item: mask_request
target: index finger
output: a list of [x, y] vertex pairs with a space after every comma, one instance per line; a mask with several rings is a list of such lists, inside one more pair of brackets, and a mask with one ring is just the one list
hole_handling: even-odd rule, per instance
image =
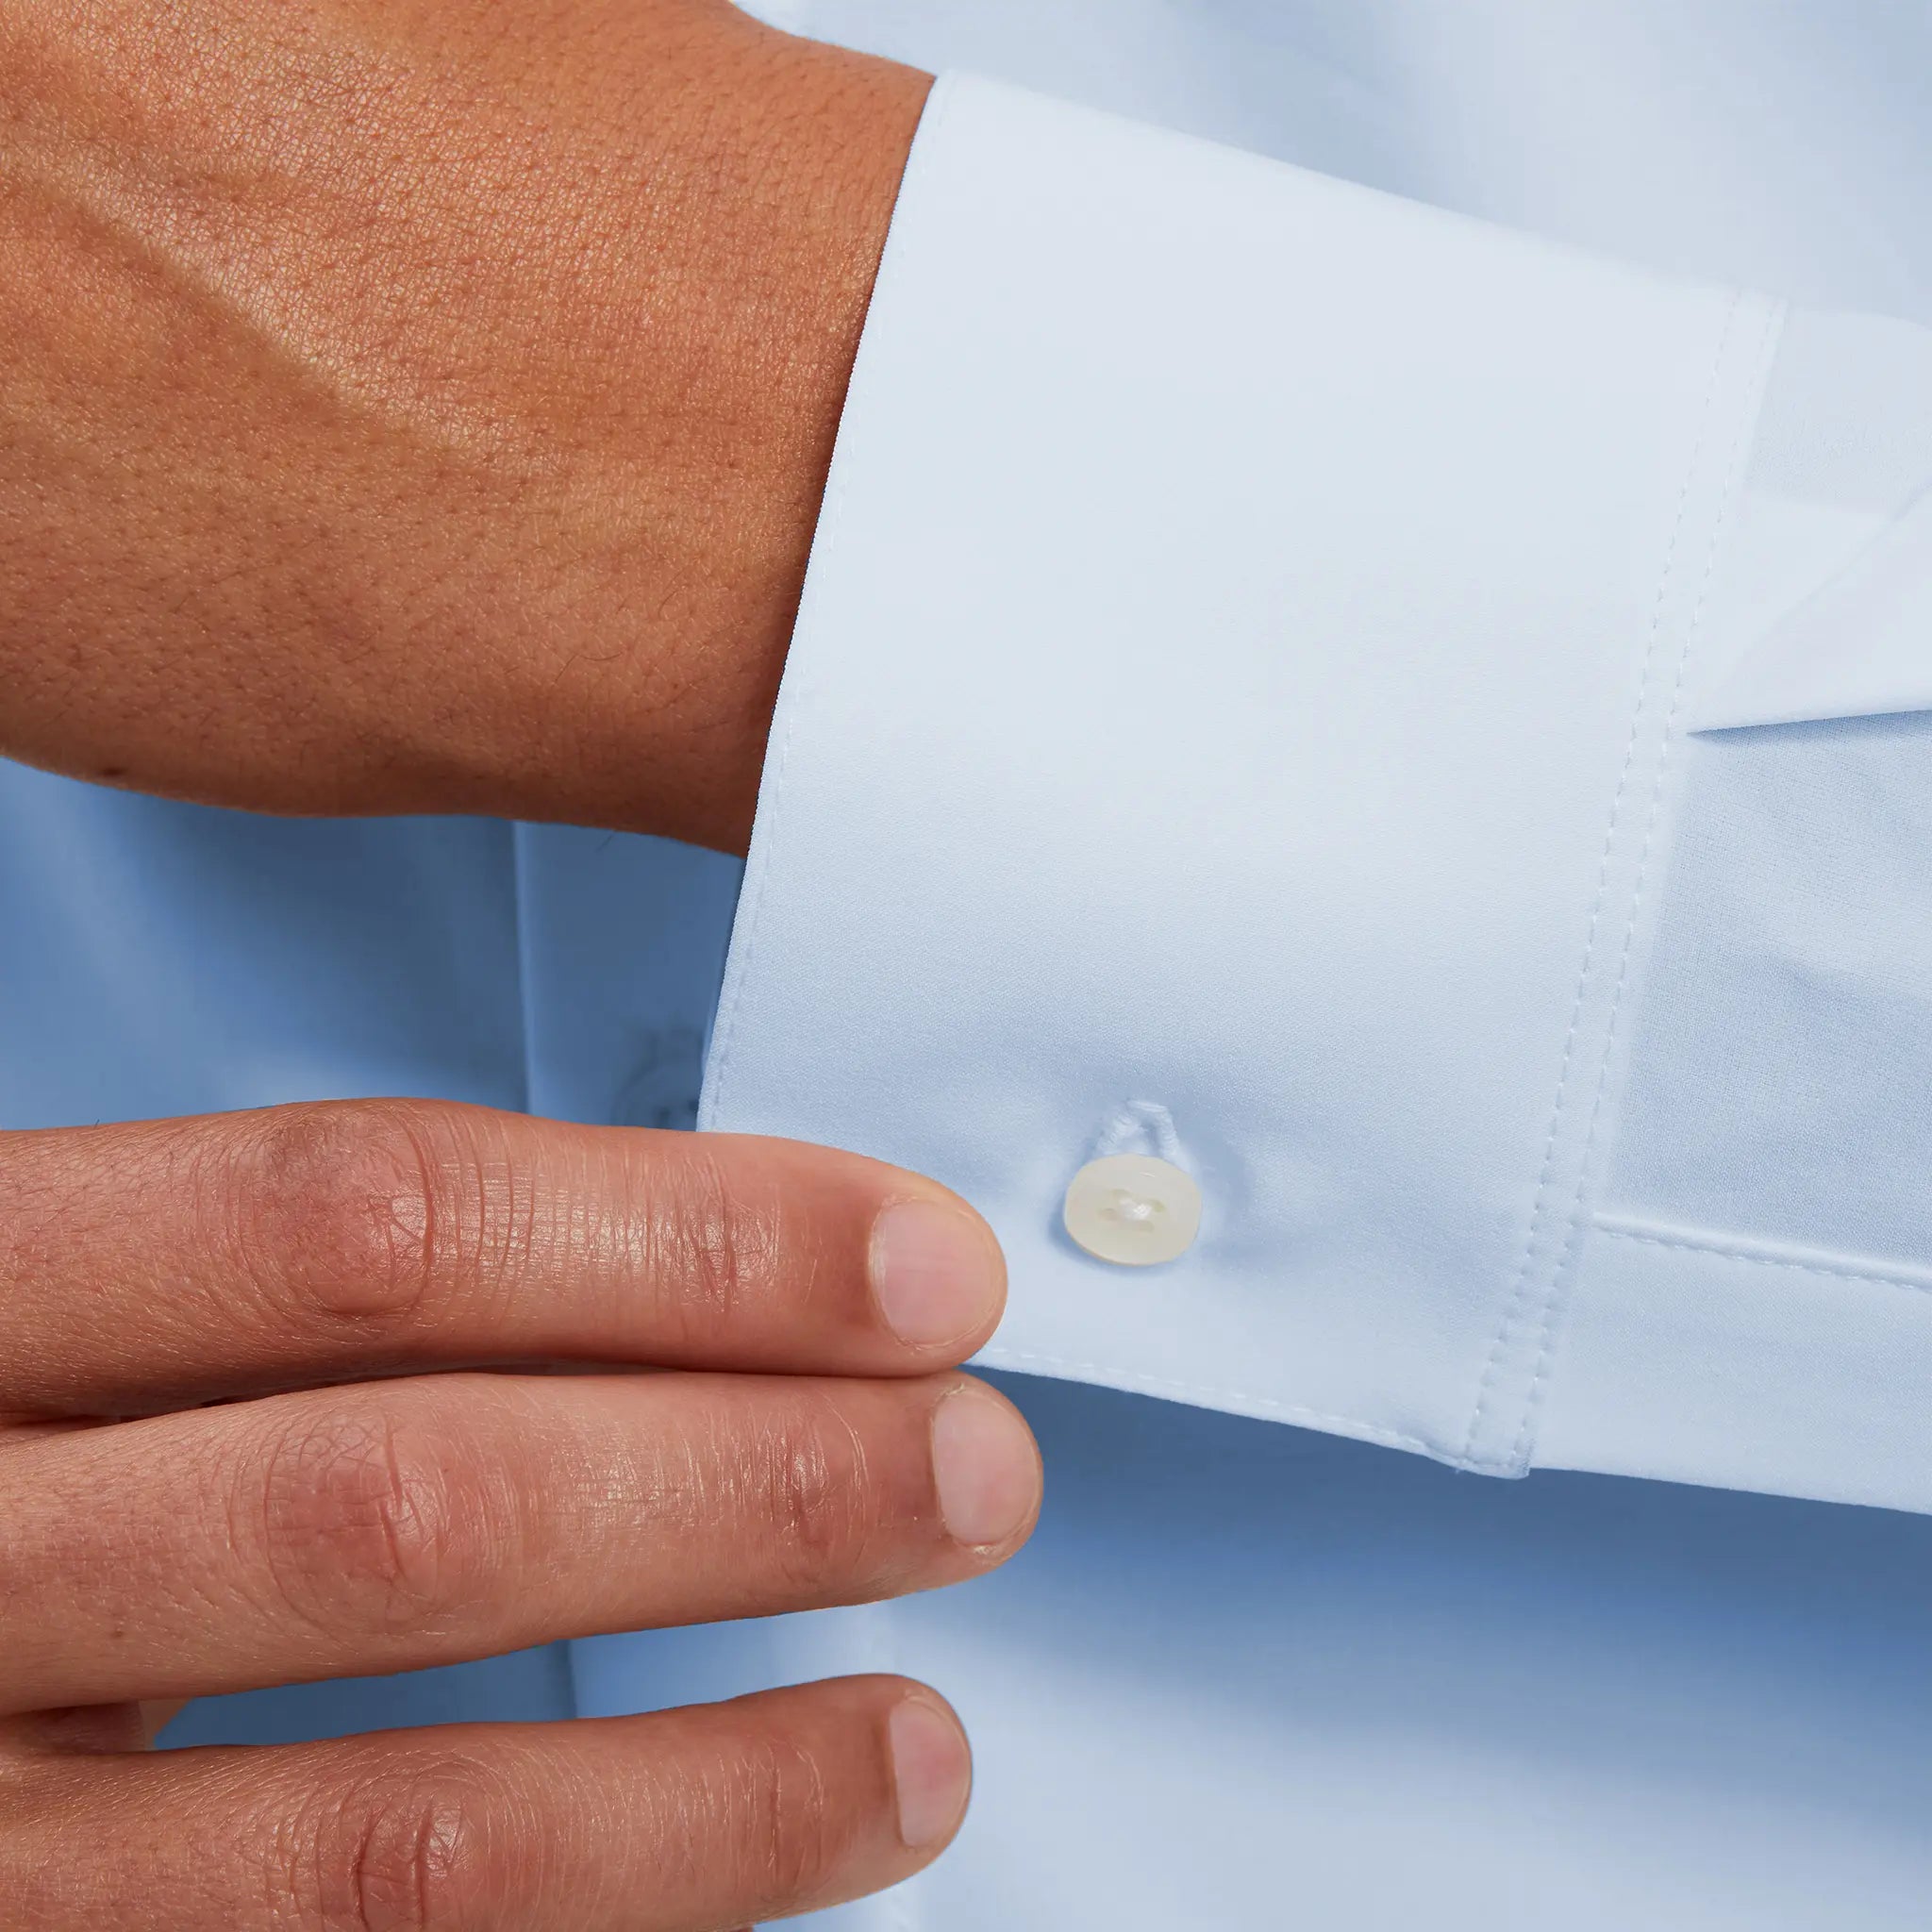
[[1005, 1303], [1005, 1266], [991, 1230], [966, 1203], [932, 1180], [861, 1156], [781, 1139], [575, 1125], [446, 1103], [361, 1100], [160, 1122], [0, 1134], [0, 1410], [32, 1416], [142, 1409], [382, 1372], [555, 1359], [832, 1374], [921, 1374], [963, 1359], [991, 1333]]

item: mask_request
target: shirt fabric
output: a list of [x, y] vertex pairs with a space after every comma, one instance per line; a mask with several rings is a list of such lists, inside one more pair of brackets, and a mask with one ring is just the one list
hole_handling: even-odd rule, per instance
[[[774, 22], [946, 70], [915, 144], [842, 425], [745, 869], [658, 841], [468, 822], [296, 826], [128, 798], [0, 767], [4, 1117], [15, 1125], [400, 1089], [658, 1125], [703, 1124], [832, 1141], [937, 1174], [990, 1214], [1012, 1262], [1012, 1310], [986, 1356], [1047, 1447], [1050, 1500], [1035, 1543], [996, 1577], [904, 1604], [570, 1646], [575, 1707], [634, 1710], [857, 1667], [928, 1675], [974, 1730], [980, 1786], [961, 1843], [927, 1875], [822, 1921], [845, 1932], [1047, 1926], [1903, 1927], [1924, 1923], [1932, 1548], [1932, 268], [1931, 14], [1920, 7], [1099, 0], [803, 0]], [[1126, 1271], [1082, 1254], [1058, 1227], [1061, 1191], [1124, 1118], [1146, 1124], [1201, 1184], [1202, 1234], [1177, 1262]], [[425, 1678], [439, 1714], [558, 1704], [558, 1654]], [[183, 1736], [289, 1733], [319, 1720], [291, 1692], [191, 1712]]]

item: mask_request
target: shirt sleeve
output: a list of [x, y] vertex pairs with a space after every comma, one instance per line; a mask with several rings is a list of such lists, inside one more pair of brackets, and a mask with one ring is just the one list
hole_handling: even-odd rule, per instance
[[[1932, 948], [1868, 903], [1897, 881], [1864, 869], [1849, 902], [1831, 835], [1789, 854], [1796, 752], [1837, 838], [1857, 849], [1885, 808], [1932, 852], [1931, 741], [1913, 718], [1694, 730], [1710, 667], [1750, 658], [1721, 625], [1779, 614], [1729, 588], [1782, 309], [1752, 294], [1678, 283], [1268, 161], [957, 75], [939, 84], [914, 148], [857, 366], [773, 733], [707, 1074], [701, 1125], [830, 1141], [938, 1175], [990, 1217], [1010, 1259], [1010, 1313], [982, 1360], [1337, 1431], [1500, 1474], [1550, 1463], [1932, 1507]], [[1159, 1266], [1116, 1266], [1069, 1234], [1067, 1191], [1090, 1162], [1126, 1152], [1183, 1173], [1199, 1230]], [[1795, 606], [1861, 534], [1800, 491], [1757, 533]], [[1839, 1174], [1877, 1153], [1900, 1175], [1891, 1218], [1793, 1213], [1788, 1180], [1811, 1157]], [[1899, 1009], [1913, 1020], [1877, 1110], [1828, 1090], [1848, 1024], [1874, 1029], [1860, 1078], [1897, 1054]], [[1893, 1011], [1857, 1010], [1857, 973], [1892, 976]], [[1804, 950], [1855, 908], [1830, 971]]]

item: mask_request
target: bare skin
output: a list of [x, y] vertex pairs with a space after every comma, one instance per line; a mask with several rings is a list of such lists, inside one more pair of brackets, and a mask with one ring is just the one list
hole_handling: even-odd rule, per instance
[[860, 323], [928, 76], [770, 31], [717, 0], [0, 0], [0, 752], [90, 779], [258, 809], [297, 812], [473, 811], [643, 829], [742, 849], [766, 729]]
[[[156, 1712], [202, 1692], [469, 1658], [561, 1636], [868, 1600], [981, 1574], [1024, 1541], [1040, 1503], [1038, 1454], [1008, 1404], [956, 1370], [998, 1321], [1005, 1270], [985, 1223], [936, 1184], [875, 1162], [788, 1141], [591, 1129], [401, 1100], [0, 1136], [0, 1892], [8, 1927], [722, 1932], [892, 1884], [944, 1848], [966, 1804], [968, 1748], [937, 1693], [894, 1678], [856, 1678], [637, 1721], [400, 1732], [282, 1750], [149, 1753]], [[779, 35], [701, 0], [0, 0], [0, 753], [89, 779], [259, 810], [339, 814], [462, 810], [640, 828], [740, 850], [857, 336], [928, 77]]]
[[853, 1679], [672, 1715], [584, 1725], [481, 1725], [373, 1736], [320, 1746], [148, 1754], [145, 1701], [476, 1657], [555, 1638], [876, 1599], [982, 1574], [1024, 1541], [1039, 1505], [1039, 1460], [1024, 1424], [999, 1394], [952, 1370], [998, 1320], [1005, 1275], [991, 1230], [946, 1190], [881, 1163], [787, 1141], [577, 1127], [430, 1102], [366, 1102], [0, 1137], [0, 1894], [12, 1928], [558, 1927], [559, 1932], [697, 1932], [827, 1904], [894, 1881], [938, 1854], [959, 1822], [969, 1774], [964, 1737], [936, 1694], [895, 1678]]

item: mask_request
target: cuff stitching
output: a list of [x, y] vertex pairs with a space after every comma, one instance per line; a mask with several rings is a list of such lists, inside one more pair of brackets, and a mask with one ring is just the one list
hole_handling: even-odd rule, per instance
[[1447, 1460], [1440, 1445], [1347, 1415], [1328, 1413], [1262, 1394], [1209, 1383], [1196, 1383], [1145, 1374], [1105, 1362], [995, 1346], [982, 1350], [974, 1361], [980, 1366], [1061, 1372], [1086, 1381], [1105, 1380], [1105, 1384], [1130, 1392], [1158, 1395], [1309, 1426], [1424, 1455], [1434, 1460]]
[[[1670, 699], [1664, 720], [1606, 1027], [1604, 1048], [1585, 1131], [1576, 1186], [1562, 1241], [1551, 1268], [1540, 1319], [1536, 1356], [1508, 1457], [1512, 1467], [1526, 1463], [1536, 1419], [1554, 1357], [1566, 1288], [1565, 1270], [1584, 1222], [1591, 1162], [1623, 1022], [1636, 932], [1651, 877], [1651, 864], [1689, 668], [1695, 651], [1722, 540], [1734, 502], [1735, 487], [1757, 412], [1744, 409], [1734, 425], [1698, 586], [1675, 663]], [[1752, 391], [1761, 388], [1777, 338], [1775, 311], [1760, 317], [1760, 338], [1752, 365]], [[1742, 298], [1741, 291], [1734, 297], [1723, 338], [1726, 344]]]
[[1557, 1072], [1557, 1091], [1523, 1246], [1505, 1298], [1502, 1317], [1491, 1340], [1463, 1442], [1462, 1458], [1476, 1463], [1476, 1442], [1497, 1389], [1508, 1347], [1525, 1315], [1540, 1240], [1543, 1234], [1561, 1130], [1572, 1110], [1575, 1054], [1588, 991], [1597, 970], [1598, 943], [1631, 773], [1635, 767], [1643, 722], [1651, 708], [1653, 674], [1692, 489], [1702, 466], [1712, 409], [1742, 295], [1734, 294], [1717, 341], [1699, 411], [1698, 426], [1676, 503], [1640, 668], [1638, 693], [1611, 803], [1587, 931], [1584, 953]]

